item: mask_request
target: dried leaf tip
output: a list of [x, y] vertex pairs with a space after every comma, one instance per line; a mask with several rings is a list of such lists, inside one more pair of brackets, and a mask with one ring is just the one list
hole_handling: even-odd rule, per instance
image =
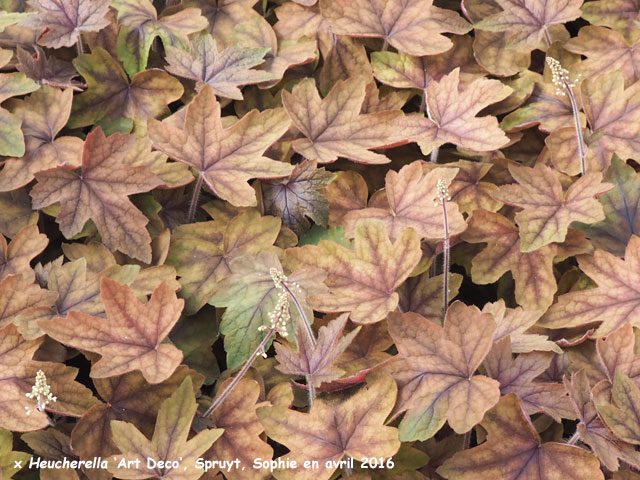
[[[268, 313], [269, 321], [269, 325], [263, 325], [257, 328], [260, 331], [271, 330], [273, 329], [283, 337], [287, 337], [287, 323], [290, 319], [289, 302], [289, 294], [286, 285], [288, 278], [284, 273], [272, 267], [270, 270], [270, 274], [276, 287], [279, 291], [276, 305], [273, 311]], [[265, 351], [262, 356], [266, 356]]]
[[447, 183], [445, 179], [439, 178], [437, 182], [437, 188], [435, 201], [434, 206], [438, 206], [443, 204], [447, 201], [451, 201], [451, 198], [449, 192]]
[[[36, 408], [41, 412], [44, 412], [47, 405], [57, 400], [56, 396], [53, 396], [50, 390], [50, 386], [48, 385], [45, 373], [40, 368], [36, 374], [35, 383], [30, 393], [26, 393], [25, 396], [31, 399], [36, 399], [37, 404]], [[25, 406], [26, 414], [30, 415], [32, 409], [28, 406]]]
[[552, 82], [557, 88], [555, 94], [562, 96], [566, 95], [565, 88], [572, 88], [576, 86], [581, 78], [581, 74], [578, 74], [577, 78], [573, 82], [570, 80], [569, 71], [562, 67], [561, 63], [556, 59], [552, 57], [547, 57], [546, 62], [550, 67], [552, 75]]

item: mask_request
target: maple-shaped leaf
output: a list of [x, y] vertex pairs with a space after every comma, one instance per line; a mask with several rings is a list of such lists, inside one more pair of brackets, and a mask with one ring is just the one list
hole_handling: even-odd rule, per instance
[[[266, 334], [259, 330], [261, 326], [270, 324], [269, 315], [276, 307], [280, 290], [276, 288], [270, 273], [272, 268], [282, 272], [282, 267], [275, 252], [264, 249], [256, 255], [242, 255], [232, 260], [229, 265], [232, 274], [218, 284], [209, 303], [217, 307], [226, 307], [220, 326], [220, 331], [224, 336], [224, 348], [227, 353], [227, 367], [232, 370], [236, 368], [249, 358]], [[307, 295], [326, 292], [327, 288], [324, 284], [325, 273], [318, 269], [309, 269], [299, 270], [294, 267], [294, 271], [287, 275], [289, 284], [299, 284], [300, 291], [296, 290], [296, 296], [308, 318], [313, 319], [313, 311], [307, 304]], [[301, 321], [297, 308], [292, 308], [290, 312], [292, 321], [287, 326], [288, 332], [292, 338], [296, 329]]]
[[111, 456], [120, 453], [114, 441], [110, 421], [121, 420], [133, 424], [149, 438], [154, 431], [156, 415], [162, 404], [183, 382], [186, 377], [190, 375], [195, 393], [202, 385], [202, 376], [184, 366], [180, 366], [169, 379], [157, 384], [149, 384], [138, 370], [124, 375], [102, 379], [94, 379], [94, 385], [103, 402], [92, 407], [78, 420], [71, 434], [71, 444], [74, 453], [85, 461], [99, 456], [112, 461]]
[[276, 358], [279, 363], [278, 370], [284, 373], [292, 375], [304, 375], [314, 386], [319, 387], [322, 382], [329, 382], [338, 378], [343, 375], [344, 371], [334, 365], [335, 360], [348, 346], [359, 332], [360, 326], [343, 336], [341, 336], [348, 319], [348, 314], [344, 314], [319, 329], [317, 343], [312, 344], [307, 336], [302, 334], [300, 329], [296, 330], [296, 342], [299, 350], [295, 351], [285, 344], [276, 344]]
[[493, 317], [496, 324], [496, 328], [493, 339], [494, 343], [498, 342], [506, 337], [510, 337], [510, 345], [513, 352], [518, 353], [524, 353], [534, 351], [551, 351], [559, 354], [563, 353], [562, 349], [545, 335], [533, 333], [526, 333], [529, 328], [533, 326], [543, 313], [544, 309], [536, 310], [526, 310], [520, 307], [513, 309], [507, 308], [503, 299], [500, 299], [496, 302], [485, 304], [482, 310], [483, 313], [490, 313]]
[[338, 0], [320, 0], [320, 6], [323, 17], [328, 21], [334, 34], [367, 37], [382, 37], [392, 46], [404, 53], [415, 56], [432, 55], [449, 50], [453, 45], [450, 39], [443, 35], [444, 32], [459, 34], [465, 34], [471, 29], [470, 25], [455, 12], [435, 7], [432, 0], [392, 0], [388, 1], [372, 0], [356, 0], [352, 2], [345, 2]]
[[167, 263], [176, 267], [182, 288], [180, 296], [186, 300], [185, 314], [193, 314], [209, 301], [219, 283], [231, 273], [229, 265], [232, 259], [244, 254], [253, 254], [274, 249], [273, 245], [280, 231], [281, 223], [278, 218], [266, 216], [262, 218], [256, 210], [248, 210], [240, 213], [229, 221], [222, 219], [179, 226], [173, 230]]
[[27, 283], [33, 282], [35, 278], [35, 274], [30, 265], [31, 260], [43, 251], [49, 242], [49, 240], [46, 235], [39, 233], [37, 225], [27, 225], [21, 229], [18, 233], [8, 244], [4, 236], [0, 235], [0, 280], [10, 275], [21, 275]]
[[118, 11], [117, 21], [120, 26], [118, 37], [118, 57], [122, 60], [127, 73], [132, 76], [146, 68], [150, 49], [156, 37], [160, 37], [163, 43], [164, 48], [175, 47], [186, 50], [189, 44], [188, 35], [199, 31], [207, 27], [208, 23], [197, 8], [186, 8], [172, 15], [164, 15], [159, 18], [156, 9], [149, 0], [117, 0], [111, 2], [111, 6]]
[[274, 79], [272, 74], [251, 68], [263, 63], [265, 54], [270, 50], [266, 48], [249, 48], [233, 45], [221, 51], [217, 49], [216, 43], [208, 32], [203, 32], [191, 40], [191, 48], [189, 53], [175, 47], [166, 47], [167, 70], [175, 75], [197, 81], [198, 87], [209, 83], [216, 95], [239, 100], [243, 99], [239, 86], [254, 84]]
[[348, 171], [340, 171], [336, 173], [336, 178], [324, 189], [324, 193], [329, 203], [329, 226], [343, 225], [345, 215], [354, 210], [367, 208], [368, 192], [367, 184], [362, 176], [358, 173], [349, 169]]
[[317, 162], [310, 160], [306, 160], [296, 165], [288, 178], [277, 180], [265, 180], [260, 182], [264, 208], [266, 213], [282, 218], [283, 224], [294, 231], [297, 235], [301, 235], [311, 227], [308, 217], [317, 225], [328, 226], [329, 210], [329, 203], [321, 191], [335, 178], [335, 174], [327, 171], [323, 168], [317, 168]]
[[87, 82], [88, 89], [74, 99], [71, 117], [68, 125], [71, 129], [94, 124], [103, 119], [114, 120], [121, 117], [144, 120], [150, 117], [154, 118], [169, 112], [167, 105], [181, 97], [183, 93], [183, 88], [179, 81], [161, 69], [151, 69], [135, 74], [130, 81], [119, 62], [110, 55], [110, 53], [100, 47], [96, 47], [90, 54], [83, 54], [74, 59], [73, 64]]
[[462, 235], [463, 240], [470, 243], [487, 243], [487, 248], [475, 256], [472, 261], [471, 274], [473, 281], [478, 284], [490, 284], [498, 281], [503, 274], [510, 271], [515, 281], [515, 296], [517, 303], [527, 309], [544, 311], [551, 305], [557, 286], [553, 271], [553, 260], [557, 252], [557, 245], [548, 245], [531, 252], [522, 252], [518, 228], [509, 220], [500, 214], [479, 209], [475, 211], [468, 221], [468, 228]]
[[[224, 471], [224, 475], [231, 480], [251, 480], [266, 479], [270, 472], [253, 468], [254, 459], [259, 458], [270, 459], [273, 455], [273, 449], [259, 436], [265, 431], [256, 414], [256, 408], [262, 405], [257, 403], [260, 395], [260, 385], [253, 379], [243, 379], [234, 388], [229, 395], [210, 416], [212, 423], [216, 428], [223, 429], [224, 433], [202, 457], [209, 460], [228, 461], [240, 460], [240, 464], [229, 471]], [[217, 391], [219, 396], [229, 382], [224, 382]]]
[[[135, 370], [140, 370], [148, 383], [158, 383], [168, 379], [183, 359], [182, 352], [172, 345], [164, 344], [163, 341], [180, 317], [184, 303], [167, 284], [163, 283], [154, 291], [148, 303], [144, 305], [138, 301], [131, 289], [108, 278], [102, 278], [100, 287], [101, 297], [104, 304], [108, 320], [73, 311], [65, 319], [45, 320], [39, 322], [40, 327], [50, 336], [67, 345], [102, 354], [102, 359], [93, 365], [91, 372], [92, 377], [101, 378], [119, 375]], [[68, 328], [71, 322], [83, 332], [79, 335]]]
[[636, 312], [640, 305], [640, 295], [637, 290], [640, 260], [640, 238], [634, 235], [630, 239], [625, 252], [624, 260], [602, 250], [596, 250], [592, 256], [582, 256], [578, 261], [581, 270], [597, 284], [598, 288], [567, 293], [559, 296], [558, 300], [540, 320], [539, 325], [548, 328], [568, 328], [587, 324], [593, 322], [602, 322], [593, 335], [597, 337], [603, 337], [615, 331], [628, 321], [636, 325]]
[[489, 151], [498, 149], [508, 143], [508, 138], [498, 126], [497, 118], [491, 116], [477, 117], [478, 113], [487, 106], [507, 98], [513, 90], [498, 80], [479, 78], [465, 85], [460, 85], [460, 69], [457, 68], [437, 81], [431, 81], [425, 90], [429, 117], [415, 116], [407, 116], [399, 122], [400, 127], [407, 129], [407, 137], [419, 144], [423, 153], [427, 154], [434, 148], [446, 143], [453, 143], [462, 148], [477, 151]]
[[518, 183], [503, 186], [492, 196], [503, 202], [524, 208], [515, 215], [521, 241], [520, 248], [522, 252], [532, 252], [551, 243], [564, 241], [570, 224], [575, 221], [591, 224], [605, 219], [602, 205], [594, 198], [612, 189], [613, 185], [602, 182], [603, 175], [599, 172], [589, 172], [575, 182], [564, 192], [560, 180], [552, 168], [539, 164], [532, 168], [509, 164], [509, 172]]
[[28, 51], [18, 46], [16, 52], [16, 56], [18, 61], [16, 68], [32, 80], [43, 85], [48, 85], [63, 88], [72, 88], [75, 90], [81, 90], [82, 83], [73, 80], [78, 74], [71, 62], [62, 60], [52, 55], [47, 55], [41, 47], [35, 45], [33, 55]]
[[42, 370], [50, 387], [51, 394], [56, 397], [56, 402], [50, 401], [46, 406], [47, 410], [60, 415], [80, 416], [95, 404], [96, 400], [89, 389], [74, 380], [79, 370], [58, 363], [31, 360], [45, 338], [27, 341], [19, 334], [15, 325], [10, 324], [0, 330], [0, 367], [3, 373], [0, 382], [0, 428], [16, 431], [29, 431], [41, 429], [50, 424], [46, 414], [37, 409], [37, 399], [29, 399], [25, 394], [30, 393], [34, 385], [37, 371]]
[[61, 209], [56, 219], [64, 236], [70, 238], [79, 233], [89, 219], [93, 220], [105, 246], [112, 250], [119, 250], [132, 257], [137, 258], [147, 263], [151, 261], [150, 235], [144, 227], [149, 221], [126, 197], [131, 194], [148, 191], [162, 183], [157, 177], [144, 167], [130, 167], [123, 165], [122, 160], [134, 143], [135, 138], [129, 135], [117, 134], [106, 137], [99, 127], [87, 136], [84, 146], [81, 172], [77, 173], [73, 167], [59, 167], [34, 174], [39, 183], [30, 191], [34, 208], [42, 208], [57, 202], [61, 203]]
[[37, 11], [37, 15], [28, 16], [20, 22], [21, 25], [45, 31], [38, 37], [38, 43], [51, 48], [57, 48], [73, 46], [77, 42], [81, 41], [81, 33], [98, 31], [107, 26], [109, 22], [106, 16], [109, 10], [110, 2], [106, 0], [67, 0], [63, 2], [54, 0], [29, 0], [28, 4]]
[[153, 150], [149, 138], [145, 136], [136, 136], [136, 139], [128, 153], [123, 157], [123, 164], [132, 167], [146, 167], [153, 173], [163, 182], [159, 187], [173, 188], [180, 187], [193, 181], [193, 176], [189, 170], [188, 166], [182, 163], [174, 162], [168, 162], [168, 157], [159, 151]]
[[564, 382], [580, 421], [576, 429], [582, 441], [591, 447], [592, 451], [599, 459], [604, 467], [613, 472], [619, 469], [619, 459], [623, 460], [636, 468], [640, 467], [640, 453], [636, 451], [633, 445], [620, 441], [608, 427], [604, 424], [597, 411], [591, 395], [591, 387], [585, 371], [582, 370], [572, 374], [570, 382], [565, 377]]
[[246, 182], [252, 178], [274, 178], [286, 176], [291, 173], [293, 166], [262, 156], [265, 150], [286, 132], [291, 123], [282, 109], [271, 109], [260, 113], [254, 109], [227, 129], [223, 127], [220, 112], [220, 105], [215, 98], [213, 89], [208, 85], [204, 85], [200, 92], [187, 107], [185, 122], [182, 130], [169, 124], [150, 119], [148, 125], [148, 134], [155, 148], [197, 170], [202, 178], [216, 195], [236, 206], [256, 206], [255, 192]]
[[503, 338], [493, 346], [483, 363], [488, 376], [500, 382], [500, 391], [502, 396], [513, 392], [521, 399], [523, 409], [529, 416], [539, 412], [543, 412], [550, 416], [557, 422], [561, 422], [563, 418], [571, 419], [575, 418], [575, 413], [563, 384], [538, 381], [535, 380], [550, 366], [554, 354], [550, 352], [532, 352], [519, 354], [514, 360], [512, 356], [512, 351], [509, 338]]
[[389, 331], [400, 353], [383, 369], [390, 372], [398, 383], [399, 393], [395, 413], [407, 411], [399, 426], [400, 437], [402, 441], [425, 440], [432, 437], [447, 420], [455, 433], [464, 433], [480, 422], [486, 411], [496, 404], [500, 396], [499, 383], [485, 376], [474, 374], [491, 348], [495, 324], [491, 316], [480, 312], [476, 307], [468, 307], [457, 300], [448, 308], [443, 327], [436, 324], [415, 313], [391, 313], [388, 318]]
[[305, 79], [296, 84], [291, 93], [283, 89], [282, 96], [283, 106], [295, 125], [306, 138], [295, 140], [292, 145], [295, 151], [307, 158], [322, 163], [330, 163], [341, 157], [357, 162], [373, 164], [387, 163], [391, 161], [385, 156], [368, 150], [375, 148], [381, 148], [398, 140], [393, 128], [393, 121], [403, 115], [400, 110], [365, 114], [359, 114], [365, 97], [366, 81], [364, 77], [359, 76], [342, 81], [338, 81], [324, 99], [320, 97], [312, 79]]
[[637, 145], [636, 139], [640, 132], [638, 125], [638, 118], [640, 118], [640, 104], [637, 100], [640, 89], [640, 83], [637, 82], [625, 89], [625, 81], [621, 70], [608, 72], [595, 78], [587, 78], [581, 85], [582, 102], [590, 129], [597, 138], [589, 147], [587, 154], [588, 164], [597, 166], [599, 171], [608, 168], [613, 153], [617, 154], [623, 160], [629, 158], [640, 160], [640, 151]]
[[374, 324], [354, 327], [360, 329], [354, 340], [350, 343], [342, 354], [337, 359], [335, 365], [345, 371], [347, 375], [352, 376], [356, 375], [364, 371], [368, 372], [371, 368], [381, 364], [392, 357], [386, 352], [393, 343], [392, 339], [388, 333], [387, 325], [385, 321]]
[[56, 298], [56, 293], [41, 288], [36, 284], [28, 284], [21, 275], [10, 275], [0, 282], [0, 305], [2, 305], [0, 312], [0, 329], [11, 323], [19, 323], [19, 317], [41, 307], [47, 307], [53, 304]]
[[[35, 454], [47, 460], [59, 460], [63, 462], [65, 458], [72, 461], [80, 458], [71, 450], [71, 440], [69, 436], [61, 431], [53, 428], [46, 429], [22, 434], [20, 438], [31, 448]], [[62, 468], [58, 469], [46, 467], [40, 469], [40, 474], [41, 478], [53, 478], [60, 477], [80, 480], [76, 469], [70, 468]]]
[[611, 393], [612, 399], [612, 404], [604, 404], [596, 402], [596, 407], [601, 418], [617, 437], [624, 441], [635, 445], [640, 444], [640, 387], [627, 375], [620, 371], [616, 371]]
[[605, 216], [604, 220], [591, 225], [577, 223], [575, 227], [586, 233], [595, 247], [620, 257], [624, 256], [625, 249], [632, 235], [640, 232], [640, 218], [638, 214], [640, 210], [640, 178], [634, 169], [614, 155], [604, 179], [609, 183], [616, 185], [614, 189], [598, 197], [598, 201], [603, 205]]
[[399, 296], [395, 291], [410, 274], [421, 259], [420, 240], [412, 228], [405, 229], [393, 243], [383, 222], [379, 220], [367, 219], [360, 221], [355, 230], [354, 250], [349, 249], [332, 241], [323, 240], [317, 245], [307, 245], [299, 248], [287, 249], [286, 254], [288, 265], [294, 268], [316, 267], [327, 272], [326, 284], [329, 288], [329, 293], [315, 295], [308, 300], [315, 310], [330, 312], [350, 312], [350, 317], [354, 322], [364, 324], [378, 322], [397, 307]]
[[83, 142], [80, 138], [69, 136], [55, 138], [67, 122], [71, 109], [73, 97], [73, 92], [70, 88], [64, 91], [48, 86], [43, 86], [24, 100], [16, 101], [13, 105], [12, 112], [15, 117], [21, 120], [26, 147], [24, 156], [17, 159], [7, 159], [0, 174], [0, 191], [11, 191], [23, 186], [32, 181], [35, 173], [62, 165], [78, 167], [81, 161]]
[[593, 78], [605, 73], [621, 69], [627, 85], [631, 85], [640, 78], [637, 71], [640, 66], [640, 58], [635, 52], [635, 47], [638, 43], [638, 40], [632, 45], [619, 33], [604, 27], [589, 25], [580, 29], [577, 36], [565, 43], [562, 47], [574, 53], [588, 57], [577, 66], [577, 70], [586, 78]]
[[552, 25], [565, 23], [579, 18], [582, 13], [580, 9], [584, 0], [567, 0], [549, 3], [544, 0], [495, 0], [504, 11], [492, 15], [475, 24], [474, 28], [498, 32], [505, 32], [507, 47], [517, 50], [530, 51], [537, 48], [543, 49], [545, 35], [549, 35], [547, 29]]
[[543, 443], [530, 419], [524, 412], [517, 396], [512, 393], [502, 398], [498, 404], [487, 413], [481, 425], [487, 430], [488, 436], [486, 442], [469, 450], [465, 450], [457, 453], [438, 468], [437, 473], [449, 480], [475, 480], [479, 479], [504, 480], [545, 480], [556, 479], [579, 480], [605, 480], [597, 458], [580, 447], [554, 442]]
[[[400, 447], [396, 428], [383, 425], [393, 406], [396, 398], [397, 388], [392, 378], [385, 376], [338, 404], [330, 404], [321, 399], [315, 400], [308, 414], [292, 410], [279, 406], [258, 408], [257, 413], [269, 437], [289, 448], [288, 459], [297, 462], [298, 468], [278, 470], [276, 476], [283, 480], [294, 479], [309, 480], [313, 479], [328, 480], [339, 466], [339, 462], [346, 455], [360, 461], [364, 458], [376, 457], [385, 459], [393, 456]], [[303, 468], [304, 460], [316, 460], [320, 467], [316, 469]]]
[[[142, 479], [152, 477], [163, 479], [196, 479], [202, 477], [203, 470], [196, 468], [196, 461], [223, 433], [223, 429], [207, 429], [187, 440], [197, 408], [191, 378], [187, 376], [181, 385], [162, 405], [158, 413], [155, 430], [151, 441], [131, 423], [112, 419], [111, 425], [116, 445], [123, 454], [115, 457], [109, 471], [121, 478]], [[147, 466], [149, 458], [163, 463], [156, 466]], [[129, 468], [117, 467], [122, 459]], [[179, 467], [172, 466], [174, 460], [178, 460]], [[136, 460], [138, 466], [131, 467]]]
[[[385, 189], [386, 199], [379, 198], [375, 205], [365, 209], [352, 211], [346, 214], [343, 221], [347, 237], [353, 237], [357, 224], [362, 219], [372, 218], [379, 219], [383, 221], [392, 241], [400, 237], [405, 229], [411, 227], [421, 238], [434, 239], [444, 239], [443, 208], [438, 202], [438, 186], [444, 181], [445, 187], [449, 186], [459, 170], [454, 168], [440, 168], [424, 173], [421, 160], [418, 160], [401, 168], [399, 172], [388, 170], [385, 179]], [[449, 235], [457, 235], [466, 229], [466, 223], [455, 202], [445, 202]]]

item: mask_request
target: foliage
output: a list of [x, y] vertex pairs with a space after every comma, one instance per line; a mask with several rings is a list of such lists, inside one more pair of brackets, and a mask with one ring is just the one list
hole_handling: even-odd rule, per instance
[[107, 480], [117, 478], [265, 480], [269, 479], [626, 480], [640, 479], [640, 118], [640, 2], [623, 0], [0, 0], [0, 478]]

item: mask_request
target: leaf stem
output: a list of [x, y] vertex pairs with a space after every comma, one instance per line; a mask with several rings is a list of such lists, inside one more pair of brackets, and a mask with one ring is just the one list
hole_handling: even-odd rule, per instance
[[433, 148], [430, 155], [430, 161], [433, 163], [438, 163], [439, 150], [439, 146], [437, 146]]
[[353, 471], [351, 467], [349, 465], [345, 465], [344, 468], [345, 473], [345, 477], [349, 477], [353, 475]]
[[202, 186], [203, 181], [203, 177], [202, 173], [199, 173], [196, 181], [192, 195], [191, 201], [189, 207], [187, 219], [187, 223], [192, 223], [194, 219], [197, 208], [200, 193]]
[[313, 405], [314, 400], [316, 396], [316, 391], [315, 387], [311, 381], [309, 376], [307, 376], [308, 393], [309, 403], [309, 405], [310, 409]]
[[381, 51], [387, 51], [388, 47], [388, 40], [385, 36], [383, 46]]
[[217, 398], [215, 398], [211, 405], [202, 416], [207, 418], [221, 405], [231, 392], [239, 383], [247, 372], [257, 357], [264, 352], [264, 348], [270, 339], [275, 335], [276, 328], [274, 325], [268, 332], [238, 373]]
[[565, 79], [563, 82], [565, 90], [571, 103], [574, 125], [578, 147], [578, 151], [580, 162], [581, 177], [586, 174], [586, 153], [584, 150], [584, 142], [582, 130], [580, 123], [579, 111], [575, 97], [571, 87]]
[[76, 43], [76, 46], [78, 55], [82, 55], [84, 52], [82, 41], [82, 36], [80, 35], [78, 35], [78, 39]]
[[577, 430], [567, 442], [568, 445], [575, 445], [579, 439], [579, 434]]
[[472, 430], [470, 430], [464, 434], [463, 441], [462, 450], [467, 450], [470, 448], [471, 438], [471, 434]]

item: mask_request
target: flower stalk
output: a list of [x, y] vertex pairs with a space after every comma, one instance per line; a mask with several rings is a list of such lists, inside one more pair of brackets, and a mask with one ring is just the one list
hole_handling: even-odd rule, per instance
[[581, 175], [584, 176], [586, 173], [586, 152], [584, 148], [584, 140], [580, 121], [578, 105], [574, 94], [573, 89], [580, 80], [580, 75], [573, 81], [570, 80], [569, 71], [561, 66], [560, 62], [556, 59], [552, 57], [546, 57], [546, 63], [548, 64], [552, 74], [552, 81], [556, 88], [556, 94], [560, 96], [567, 95], [571, 105], [577, 144]]
[[[50, 387], [47, 383], [46, 374], [41, 369], [36, 372], [35, 383], [32, 388], [31, 392], [25, 394], [26, 397], [36, 401], [36, 409], [41, 412], [45, 413], [46, 406], [57, 401], [57, 397], [52, 394]], [[25, 406], [26, 415], [30, 415], [32, 410], [30, 406]]]
[[448, 185], [444, 179], [439, 178], [437, 184], [437, 189], [435, 206], [441, 205], [443, 213], [443, 302], [442, 317], [444, 322], [449, 302], [449, 280], [450, 258], [450, 233], [448, 223], [448, 217], [446, 207], [446, 202], [451, 200], [448, 189]]
[[187, 223], [192, 223], [195, 218], [195, 214], [197, 209], [198, 203], [203, 181], [203, 177], [202, 173], [199, 173], [196, 181], [192, 195], [191, 201], [189, 207], [187, 219]]

